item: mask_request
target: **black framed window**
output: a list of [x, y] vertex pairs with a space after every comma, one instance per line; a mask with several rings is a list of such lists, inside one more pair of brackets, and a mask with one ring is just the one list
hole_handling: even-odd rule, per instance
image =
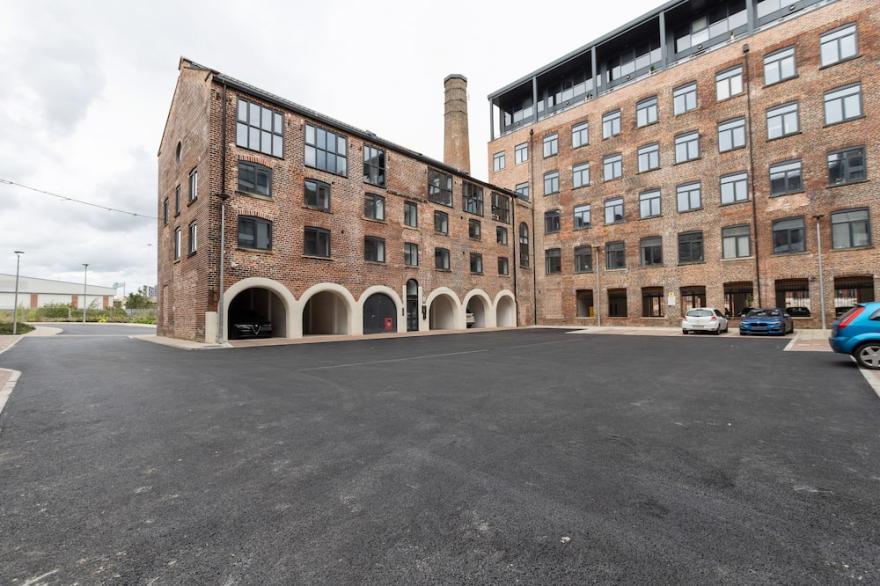
[[178, 260], [181, 258], [182, 242], [182, 231], [180, 227], [177, 227], [174, 232], [173, 239], [173, 256], [174, 260]]
[[743, 70], [742, 66], [738, 66], [716, 74], [716, 96], [718, 101], [722, 101], [743, 93]]
[[837, 249], [864, 247], [871, 245], [871, 231], [869, 213], [868, 209], [854, 209], [835, 212], [831, 215], [832, 235], [832, 248]]
[[641, 193], [639, 197], [640, 209], [640, 218], [644, 219], [661, 216], [661, 190], [651, 190], [646, 192]]
[[592, 272], [592, 247], [587, 245], [584, 245], [575, 247], [574, 252], [574, 269], [575, 273], [583, 273]]
[[572, 126], [571, 130], [572, 134], [572, 148], [578, 148], [589, 144], [589, 126], [587, 122], [583, 122]]
[[181, 188], [178, 184], [175, 189], [175, 197], [174, 195], [175, 203], [175, 216], [179, 215], [181, 211]]
[[239, 161], [238, 166], [238, 191], [260, 195], [268, 197], [272, 197], [272, 170], [262, 165], [246, 161]]
[[648, 98], [637, 103], [636, 108], [637, 127], [643, 127], [658, 122], [659, 116], [658, 103], [658, 99], [656, 96]]
[[435, 269], [447, 271], [450, 270], [450, 250], [443, 248], [435, 248]]
[[449, 235], [449, 217], [447, 213], [440, 211], [434, 211], [434, 229], [435, 233], [443, 235]]
[[750, 225], [741, 225], [722, 228], [722, 258], [728, 259], [739, 258], [746, 258], [751, 256], [750, 247]]
[[469, 259], [470, 260], [469, 264], [470, 272], [474, 274], [483, 274], [483, 261], [481, 253], [477, 253], [471, 252]]
[[449, 207], [453, 207], [453, 181], [452, 176], [429, 168], [428, 171], [428, 200]]
[[484, 208], [483, 189], [479, 186], [466, 181], [462, 183], [463, 200], [462, 200], [463, 210], [469, 213], [482, 216]]
[[699, 141], [699, 133], [695, 131], [680, 135], [675, 137], [675, 163], [681, 163], [697, 159], [700, 157]]
[[481, 224], [479, 220], [473, 219], [468, 220], [468, 235], [471, 240], [481, 240]]
[[577, 205], [573, 211], [573, 221], [574, 229], [577, 230], [585, 229], [591, 226], [591, 205]]
[[329, 211], [331, 203], [331, 189], [329, 184], [320, 181], [309, 179], [304, 180], [304, 202], [307, 207], [324, 211]]
[[237, 105], [236, 146], [259, 152], [279, 158], [283, 158], [283, 117], [281, 113], [239, 98]]
[[527, 224], [524, 222], [519, 225], [519, 241], [520, 263], [520, 267], [528, 268], [530, 263], [529, 236], [529, 229]]
[[746, 131], [745, 118], [741, 117], [719, 124], [718, 127], [718, 144], [720, 152], [726, 152], [745, 147], [746, 143]]
[[305, 166], [342, 176], [347, 176], [347, 137], [332, 132], [306, 123], [305, 128]]
[[674, 115], [680, 115], [695, 109], [698, 107], [697, 90], [697, 83], [693, 82], [677, 88], [673, 90]]
[[543, 141], [543, 154], [545, 158], [558, 154], [558, 133], [553, 133], [548, 135], [544, 136]]
[[741, 172], [722, 176], [720, 179], [720, 195], [722, 204], [731, 204], [748, 200], [748, 174], [745, 172]]
[[367, 193], [364, 200], [364, 216], [368, 219], [379, 221], [385, 221], [385, 198], [377, 194]]
[[764, 57], [764, 83], [768, 85], [796, 77], [797, 74], [795, 48], [796, 47], [792, 46], [772, 53]]
[[662, 237], [658, 236], [653, 236], [644, 238], [640, 240], [640, 262], [642, 266], [658, 266], [663, 264], [662, 241]]
[[608, 301], [608, 313], [609, 317], [619, 317], [624, 318], [628, 316], [627, 303], [627, 294], [626, 289], [608, 289], [607, 293]]
[[848, 183], [858, 182], [867, 179], [865, 151], [865, 147], [854, 147], [829, 153], [827, 158], [828, 170], [828, 179], [829, 185], [840, 185]]
[[313, 227], [304, 227], [304, 255], [311, 256], [329, 258], [331, 255], [331, 235], [329, 231], [324, 229]]
[[624, 213], [624, 198], [615, 198], [606, 201], [604, 204], [605, 218], [605, 224], [608, 225], [620, 223], [624, 222], [625, 218]]
[[198, 248], [198, 226], [196, 222], [189, 223], [188, 232], [188, 254], [191, 255], [196, 253]]
[[805, 251], [805, 225], [804, 218], [801, 217], [797, 218], [790, 218], [774, 221], [772, 225], [772, 234], [773, 238], [774, 254], [784, 254], [801, 252]]
[[770, 176], [771, 196], [777, 196], [801, 192], [804, 190], [802, 174], [802, 162], [799, 160], [776, 164], [771, 166], [769, 172]]
[[544, 194], [545, 196], [559, 193], [560, 190], [559, 171], [551, 171], [544, 174]]
[[642, 316], [648, 318], [659, 318], [664, 316], [664, 292], [662, 287], [647, 287], [642, 289]]
[[506, 223], [510, 223], [510, 198], [507, 196], [497, 192], [492, 192], [491, 194], [492, 216], [493, 220]]
[[169, 219], [169, 200], [167, 197], [163, 200], [162, 209], [163, 224], [167, 226]]
[[545, 250], [545, 275], [561, 274], [561, 248], [552, 248]]
[[677, 186], [677, 199], [678, 209], [679, 213], [697, 210], [702, 208], [701, 193], [701, 182], [695, 182]]
[[704, 261], [704, 241], [702, 232], [689, 232], [678, 235], [679, 264], [695, 263]]
[[858, 41], [857, 28], [855, 24], [849, 24], [824, 34], [820, 38], [821, 66], [828, 66], [858, 56]]
[[363, 145], [363, 169], [364, 181], [369, 184], [381, 187], [385, 187], [386, 183], [386, 159], [384, 150], [370, 145]]
[[256, 217], [248, 216], [239, 216], [238, 221], [238, 247], [245, 248], [263, 250], [270, 250], [272, 246], [272, 222], [268, 220]]
[[524, 163], [528, 161], [528, 143], [522, 143], [517, 145], [516, 145], [514, 150], [515, 154], [515, 161], [516, 165]]
[[385, 240], [377, 237], [364, 237], [364, 260], [372, 262], [384, 263], [386, 259], [385, 254]]
[[504, 245], [508, 245], [508, 231], [506, 227], [500, 226], [496, 226], [496, 243]]
[[606, 255], [606, 269], [611, 270], [618, 269], [622, 269], [626, 267], [625, 252], [625, 243], [621, 241], [607, 243], [605, 249]]
[[404, 245], [404, 265], [412, 267], [417, 267], [419, 264], [419, 251], [418, 244], [406, 242]]
[[621, 131], [621, 113], [619, 109], [615, 111], [604, 114], [602, 119], [603, 123], [603, 139], [607, 139], [619, 135]]
[[768, 109], [766, 112], [766, 119], [768, 136], [768, 140], [770, 140], [794, 134], [800, 131], [799, 122], [799, 102], [795, 102]]
[[622, 169], [623, 159], [621, 154], [617, 153], [615, 154], [607, 155], [603, 157], [603, 180], [608, 181], [622, 177]]
[[857, 83], [852, 85], [832, 90], [824, 94], [825, 125], [830, 125], [858, 118], [863, 115], [863, 101], [862, 97], [861, 84]]
[[503, 257], [499, 256], [497, 262], [498, 274], [501, 276], [505, 276], [509, 275], [509, 260], [507, 257]]
[[197, 199], [198, 195], [198, 171], [196, 167], [190, 171], [189, 176], [189, 180], [188, 184], [189, 188], [189, 203], [193, 202]]
[[572, 171], [572, 187], [575, 189], [589, 186], [590, 182], [590, 170], [589, 163], [585, 162], [573, 166]]
[[505, 169], [505, 152], [501, 151], [493, 155], [493, 171], [499, 171]]
[[418, 207], [417, 203], [409, 201], [404, 201], [404, 225], [413, 228], [418, 228]]
[[638, 159], [638, 172], [642, 173], [660, 168], [660, 151], [658, 142], [653, 144], [645, 145], [639, 148], [637, 153]]
[[544, 213], [545, 234], [560, 232], [561, 224], [561, 215], [560, 210], [550, 210]]
[[529, 193], [529, 184], [526, 182], [520, 183], [515, 186], [515, 192], [521, 200], [522, 199], [528, 201], [530, 196]]
[[576, 314], [578, 318], [594, 317], [595, 315], [593, 296], [593, 290], [576, 290]]

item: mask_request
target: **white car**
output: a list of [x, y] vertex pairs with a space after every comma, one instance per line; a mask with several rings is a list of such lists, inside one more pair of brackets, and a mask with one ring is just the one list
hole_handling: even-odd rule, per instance
[[687, 334], [699, 331], [704, 331], [711, 332], [716, 335], [728, 332], [729, 322], [718, 309], [712, 308], [696, 308], [688, 311], [681, 324], [683, 334]]

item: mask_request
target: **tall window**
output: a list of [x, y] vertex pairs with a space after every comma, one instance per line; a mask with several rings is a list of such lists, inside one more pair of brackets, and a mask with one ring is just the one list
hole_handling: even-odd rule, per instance
[[716, 95], [719, 102], [743, 93], [743, 68], [738, 66], [720, 73], [716, 75]]
[[481, 224], [479, 220], [473, 219], [468, 219], [468, 235], [469, 239], [474, 240], [481, 240]]
[[434, 227], [435, 233], [442, 235], [449, 235], [449, 218], [447, 213], [440, 211], [434, 211]]
[[416, 202], [404, 201], [404, 225], [413, 228], [418, 228], [418, 206]]
[[561, 248], [553, 248], [545, 250], [545, 273], [548, 275], [557, 274], [561, 273]]
[[832, 245], [834, 249], [843, 249], [869, 246], [871, 242], [869, 211], [866, 209], [842, 210], [831, 215], [832, 233]]
[[640, 261], [642, 266], [659, 266], [663, 264], [662, 243], [662, 237], [658, 236], [653, 236], [641, 239], [640, 244]]
[[238, 247], [245, 248], [263, 250], [270, 250], [272, 242], [272, 223], [268, 220], [260, 218], [248, 216], [239, 216], [238, 221]]
[[506, 223], [510, 223], [510, 198], [507, 196], [497, 192], [492, 192], [491, 195], [492, 216], [493, 220]]
[[331, 249], [330, 232], [324, 229], [313, 227], [304, 227], [303, 255], [316, 257], [329, 258], [331, 254]]
[[306, 166], [342, 176], [347, 176], [347, 138], [325, 129], [305, 124], [305, 162]]
[[745, 118], [737, 118], [718, 125], [718, 136], [719, 152], [725, 152], [746, 146], [746, 139]]
[[239, 161], [238, 166], [238, 191], [270, 197], [272, 196], [272, 169], [258, 164], [245, 161]]
[[703, 232], [690, 232], [684, 233], [678, 235], [679, 260], [679, 264], [683, 264], [701, 262], [704, 260], [703, 249]]
[[797, 74], [795, 56], [795, 48], [792, 46], [773, 53], [764, 57], [764, 83], [768, 85], [796, 77]]
[[480, 186], [464, 181], [462, 184], [463, 202], [463, 210], [469, 213], [482, 216], [484, 208], [483, 191]]
[[858, 56], [858, 46], [857, 29], [855, 24], [850, 24], [822, 35], [820, 39], [820, 44], [821, 62], [822, 66], [829, 66], [844, 60]]
[[470, 252], [470, 272], [474, 274], [483, 274], [483, 267], [482, 254], [478, 253]]
[[188, 254], [191, 255], [197, 253], [197, 245], [198, 227], [196, 222], [189, 223], [188, 238]]
[[622, 269], [626, 267], [625, 256], [625, 243], [620, 241], [606, 243], [606, 269], [611, 270], [618, 269]]
[[663, 317], [664, 299], [664, 292], [662, 287], [647, 287], [642, 289], [642, 295], [643, 307], [642, 316], [648, 318], [654, 318]]
[[579, 205], [574, 208], [574, 217], [573, 221], [575, 230], [579, 230], [589, 228], [591, 225], [591, 205]]
[[523, 183], [520, 183], [515, 186], [515, 192], [519, 198], [528, 201], [529, 199], [529, 185], [528, 181]]
[[637, 126], [642, 127], [658, 122], [658, 100], [656, 96], [649, 98], [641, 101], [637, 103], [636, 108]]
[[824, 94], [825, 125], [829, 125], [861, 117], [863, 113], [862, 102], [861, 83], [833, 90]]
[[646, 218], [659, 217], [661, 214], [661, 191], [657, 189], [641, 193], [639, 197], [640, 209], [640, 218], [644, 219]]
[[603, 180], [607, 181], [619, 178], [622, 176], [622, 154], [613, 154], [611, 155], [606, 155], [603, 159]]
[[529, 232], [528, 225], [524, 222], [519, 225], [519, 246], [520, 266], [524, 268], [528, 268], [530, 263], [529, 238]]
[[572, 148], [578, 148], [589, 144], [589, 127], [587, 122], [583, 122], [572, 126]]
[[331, 194], [330, 185], [316, 180], [308, 179], [304, 181], [304, 202], [307, 207], [324, 211], [329, 211], [330, 207]]
[[743, 172], [732, 174], [720, 177], [720, 191], [722, 204], [731, 204], [748, 200], [748, 174]]
[[174, 230], [173, 251], [173, 255], [174, 260], [178, 260], [181, 258], [182, 242], [182, 231], [180, 227], [179, 227]]
[[385, 187], [386, 183], [386, 162], [384, 150], [370, 145], [363, 145], [363, 169], [364, 181], [369, 184], [381, 187]]
[[493, 167], [494, 171], [499, 171], [505, 169], [505, 155], [504, 151], [493, 154]]
[[435, 248], [435, 269], [446, 271], [450, 270], [450, 253], [448, 249], [442, 248]]
[[774, 250], [774, 254], [785, 254], [805, 251], [805, 225], [803, 217], [799, 218], [792, 218], [774, 221], [772, 225], [772, 230]]
[[163, 224], [167, 226], [169, 219], [169, 199], [166, 197], [163, 201], [162, 210]]
[[747, 225], [742, 225], [722, 228], [722, 257], [726, 259], [741, 258], [745, 258], [750, 256], [750, 227]]
[[829, 153], [827, 158], [828, 168], [828, 179], [829, 185], [838, 185], [866, 180], [865, 147], [857, 147], [833, 152]]
[[800, 192], [804, 189], [802, 177], [802, 161], [790, 161], [771, 166], [770, 170], [771, 196], [777, 196]]
[[590, 182], [589, 163], [585, 162], [573, 166], [572, 171], [572, 185], [575, 189], [588, 186]]
[[559, 172], [557, 171], [551, 171], [544, 174], [544, 196], [555, 194], [560, 191]]
[[197, 199], [198, 195], [198, 171], [195, 167], [189, 174], [189, 202], [192, 203]]
[[429, 168], [428, 171], [428, 197], [429, 201], [450, 207], [453, 207], [453, 183], [452, 176]]
[[677, 186], [677, 203], [679, 212], [684, 212], [696, 210], [702, 208], [701, 197], [701, 182], [694, 182]]
[[592, 290], [577, 290], [576, 293], [577, 313], [577, 317], [594, 317], [595, 314]]
[[627, 317], [628, 313], [627, 306], [627, 294], [626, 289], [608, 289], [607, 293], [608, 301], [608, 317]]
[[508, 245], [508, 232], [507, 228], [500, 226], [496, 226], [496, 243], [503, 245]]
[[368, 236], [364, 238], [364, 260], [374, 262], [385, 263], [385, 240], [381, 238]]
[[619, 135], [621, 131], [621, 112], [619, 110], [603, 115], [603, 139], [607, 139]]
[[797, 133], [799, 130], [799, 104], [796, 102], [769, 109], [766, 111], [767, 123], [768, 139], [773, 139]]
[[587, 245], [584, 245], [575, 247], [574, 252], [574, 271], [577, 273], [586, 273], [592, 271], [592, 247]]
[[624, 222], [624, 199], [622, 198], [615, 198], [607, 200], [604, 205], [605, 209], [605, 224], [608, 225]]
[[181, 211], [181, 188], [178, 184], [175, 189], [175, 216], [179, 215]]
[[418, 245], [414, 243], [405, 242], [404, 245], [404, 265], [412, 267], [417, 267], [419, 264], [419, 252]]
[[515, 162], [517, 165], [528, 161], [528, 143], [522, 143], [515, 146], [514, 150], [515, 154]]
[[641, 173], [660, 168], [660, 157], [659, 144], [655, 143], [640, 147], [637, 152], [638, 158], [638, 172]]
[[544, 213], [545, 229], [545, 233], [554, 233], [560, 231], [561, 220], [560, 211], [558, 210], [550, 210]]
[[699, 144], [699, 133], [695, 131], [680, 135], [675, 138], [675, 163], [681, 163], [696, 159], [700, 157]]
[[674, 115], [680, 115], [690, 111], [696, 109], [698, 105], [697, 94], [697, 84], [694, 82], [677, 88], [673, 90]]
[[280, 113], [239, 98], [237, 106], [236, 145], [240, 147], [260, 152], [280, 158], [283, 158], [283, 117]]
[[558, 152], [558, 133], [551, 133], [553, 134], [546, 135], [543, 139], [543, 154], [545, 158], [556, 155]]
[[499, 256], [497, 260], [498, 274], [501, 276], [505, 276], [509, 275], [509, 261], [507, 257]]
[[806, 279], [780, 279], [775, 281], [776, 305], [787, 310], [794, 307], [799, 308], [798, 316], [810, 317], [810, 306], [809, 281]]
[[385, 198], [377, 194], [367, 193], [364, 200], [364, 216], [368, 219], [379, 221], [385, 221]]

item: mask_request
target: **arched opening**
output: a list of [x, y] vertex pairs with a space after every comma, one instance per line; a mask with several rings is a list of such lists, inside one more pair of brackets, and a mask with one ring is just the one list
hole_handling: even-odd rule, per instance
[[407, 331], [419, 331], [419, 305], [418, 282], [414, 279], [409, 279], [406, 284], [406, 304], [407, 326]]
[[309, 298], [303, 309], [302, 321], [303, 335], [349, 335], [349, 307], [344, 297], [340, 294], [333, 291], [320, 291]]
[[440, 330], [455, 329], [456, 325], [455, 318], [455, 304], [450, 296], [442, 294], [436, 297], [431, 303], [429, 313], [429, 326], [431, 330]]
[[512, 298], [506, 295], [498, 299], [496, 310], [496, 323], [498, 327], [516, 327], [516, 315], [515, 304]]
[[469, 328], [484, 328], [487, 324], [487, 316], [488, 310], [486, 302], [482, 297], [475, 295], [468, 302], [466, 308], [466, 326]]
[[237, 294], [229, 304], [227, 339], [240, 339], [274, 337], [286, 337], [287, 313], [284, 301], [274, 292], [268, 289], [256, 287], [252, 287], [244, 290]]
[[397, 308], [393, 299], [384, 293], [374, 293], [365, 300], [363, 306], [363, 334], [389, 333], [393, 333], [397, 331]]

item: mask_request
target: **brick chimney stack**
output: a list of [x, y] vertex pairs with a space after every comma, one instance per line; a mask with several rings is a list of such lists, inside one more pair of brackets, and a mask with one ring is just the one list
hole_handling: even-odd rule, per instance
[[465, 76], [460, 74], [450, 74], [444, 80], [445, 95], [444, 162], [469, 174], [470, 169], [468, 118], [467, 103], [467, 80]]

